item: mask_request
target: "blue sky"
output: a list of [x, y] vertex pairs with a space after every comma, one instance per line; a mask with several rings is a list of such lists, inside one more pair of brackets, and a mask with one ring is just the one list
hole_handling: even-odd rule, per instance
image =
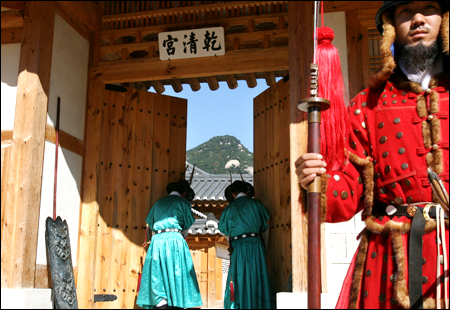
[[[203, 143], [216, 136], [229, 135], [236, 137], [249, 151], [253, 152], [253, 98], [265, 91], [268, 87], [264, 79], [257, 79], [257, 86], [253, 88], [249, 88], [244, 80], [238, 81], [238, 87], [234, 89], [229, 89], [226, 82], [219, 82], [220, 87], [216, 91], [211, 91], [207, 83], [201, 83], [201, 89], [195, 92], [193, 92], [188, 84], [183, 84], [183, 91], [177, 94], [170, 85], [165, 85], [165, 95], [188, 99], [187, 138], [187, 151]], [[152, 87], [149, 92], [155, 92]]]

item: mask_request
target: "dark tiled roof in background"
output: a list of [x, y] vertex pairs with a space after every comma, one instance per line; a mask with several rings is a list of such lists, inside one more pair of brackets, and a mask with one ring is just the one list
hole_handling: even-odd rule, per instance
[[[195, 197], [192, 203], [203, 201], [226, 201], [225, 195], [225, 191], [226, 187], [230, 185], [230, 174], [210, 174], [196, 167], [195, 170], [194, 175], [191, 186], [195, 193]], [[242, 174], [244, 181], [248, 182], [253, 185], [253, 174]], [[193, 165], [187, 163], [188, 167], [186, 174], [186, 180], [189, 180], [192, 171]], [[240, 174], [232, 174], [232, 181], [241, 180]]]

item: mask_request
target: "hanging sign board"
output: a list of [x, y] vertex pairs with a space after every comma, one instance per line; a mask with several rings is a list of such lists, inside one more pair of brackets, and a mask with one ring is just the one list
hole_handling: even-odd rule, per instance
[[224, 27], [215, 27], [213, 28], [196, 29], [170, 32], [163, 32], [158, 34], [159, 52], [161, 60], [170, 60], [188, 58], [225, 55], [225, 46]]

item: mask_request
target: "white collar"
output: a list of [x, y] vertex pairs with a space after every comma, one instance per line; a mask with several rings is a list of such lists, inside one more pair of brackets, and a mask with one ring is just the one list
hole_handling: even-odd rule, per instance
[[176, 192], [178, 191], [173, 191], [168, 195], [176, 195], [180, 197], [181, 197], [180, 193]]
[[442, 52], [438, 57], [436, 64], [433, 68], [423, 71], [418, 70], [416, 71], [408, 71], [405, 67], [404, 62], [401, 57], [398, 62], [400, 68], [410, 81], [415, 82], [421, 85], [422, 89], [427, 89], [430, 81], [432, 77], [442, 72], [443, 72], [443, 57]]
[[245, 193], [241, 192], [236, 196], [236, 199], [243, 196], [247, 196]]

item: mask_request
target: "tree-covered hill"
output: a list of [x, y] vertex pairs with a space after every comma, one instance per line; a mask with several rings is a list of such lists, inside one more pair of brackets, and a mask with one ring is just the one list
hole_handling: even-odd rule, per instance
[[247, 148], [242, 145], [238, 139], [233, 136], [226, 135], [224, 136], [217, 136], [202, 144], [192, 149], [187, 151], [187, 160], [190, 164], [194, 164], [199, 168], [211, 174], [226, 174], [230, 172], [233, 173], [239, 173], [239, 168], [242, 174], [253, 174], [253, 155]]

